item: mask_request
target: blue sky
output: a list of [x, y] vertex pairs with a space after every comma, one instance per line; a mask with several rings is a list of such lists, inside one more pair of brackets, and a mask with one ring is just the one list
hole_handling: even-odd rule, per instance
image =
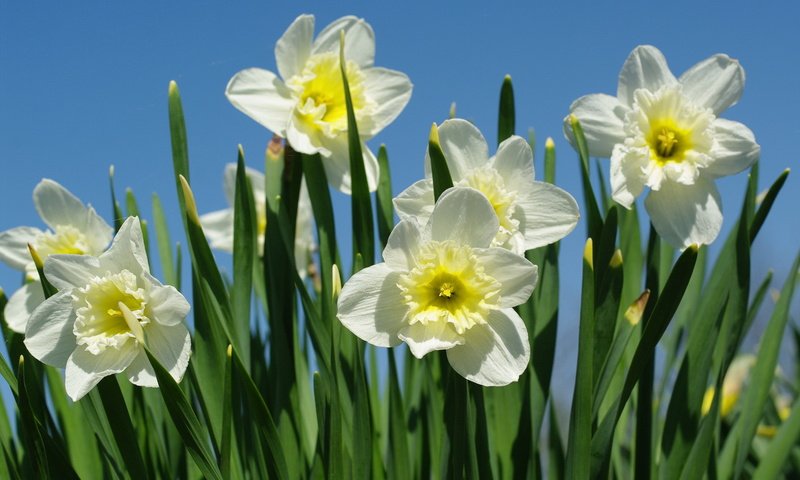
[[[173, 180], [166, 107], [167, 82], [177, 80], [182, 93], [187, 121], [193, 185], [201, 213], [225, 207], [220, 179], [225, 163], [235, 161], [237, 143], [243, 145], [249, 165], [261, 169], [269, 132], [233, 108], [222, 94], [229, 78], [240, 69], [253, 66], [275, 70], [274, 43], [298, 13], [316, 13], [318, 30], [341, 14], [364, 16], [377, 33], [376, 65], [405, 71], [415, 85], [411, 101], [399, 118], [370, 143], [374, 149], [383, 142], [389, 149], [395, 193], [423, 175], [423, 156], [430, 124], [444, 120], [453, 101], [459, 115], [474, 121], [492, 144], [495, 140], [498, 91], [504, 75], [511, 74], [516, 89], [518, 134], [534, 127], [541, 146], [548, 135], [555, 138], [558, 154], [557, 183], [580, 200], [577, 158], [561, 134], [561, 121], [573, 100], [586, 93], [615, 93], [620, 65], [635, 45], [649, 43], [662, 49], [676, 75], [711, 54], [722, 52], [740, 60], [747, 73], [744, 97], [723, 116], [749, 125], [762, 147], [761, 186], [766, 187], [783, 169], [797, 165], [800, 136], [800, 56], [800, 32], [796, 27], [800, 6], [787, 2], [638, 2], [554, 2], [548, 6], [532, 2], [303, 2], [197, 2], [168, 5], [164, 2], [86, 2], [76, 5], [0, 1], [0, 231], [20, 225], [42, 226], [31, 201], [31, 190], [42, 177], [54, 178], [111, 220], [107, 171], [114, 163], [118, 191], [131, 186], [145, 212], [150, 212], [150, 194], [159, 193], [176, 234], [180, 226]], [[798, 171], [791, 176], [756, 244], [754, 279], [772, 267], [781, 283], [798, 248]], [[563, 302], [575, 300], [584, 230], [583, 224], [562, 243]], [[720, 180], [725, 216], [722, 238], [733, 224], [740, 205], [745, 175]], [[342, 242], [349, 227], [349, 199], [333, 191]], [[21, 275], [0, 264], [0, 286], [12, 293]], [[572, 321], [569, 310], [562, 310], [565, 326]]]

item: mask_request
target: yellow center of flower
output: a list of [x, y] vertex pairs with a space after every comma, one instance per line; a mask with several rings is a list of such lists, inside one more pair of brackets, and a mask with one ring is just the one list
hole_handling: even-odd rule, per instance
[[502, 176], [492, 168], [484, 167], [472, 171], [458, 184], [462, 186], [468, 186], [478, 190], [486, 196], [493, 208], [500, 224], [499, 230], [492, 245], [503, 246], [509, 238], [519, 230], [519, 220], [514, 218], [516, 192], [508, 189]]
[[421, 323], [425, 325], [436, 322], [445, 322], [461, 334], [476, 324], [484, 324], [487, 315], [499, 298], [500, 285], [496, 280], [485, 273], [484, 269], [470, 247], [461, 245], [451, 241], [439, 242], [433, 241], [421, 248], [416, 257], [416, 266], [400, 278], [398, 284], [410, 309], [408, 318], [410, 324]]
[[[338, 53], [328, 52], [310, 56], [302, 72], [288, 80], [287, 84], [298, 94], [298, 103], [297, 112], [300, 119], [308, 125], [323, 131], [326, 135], [333, 136], [347, 129], [347, 117], [346, 102]], [[364, 93], [364, 74], [355, 62], [347, 61], [346, 71], [354, 110], [358, 118], [360, 113], [367, 104]]]
[[[136, 341], [138, 331], [150, 322], [145, 314], [146, 304], [144, 289], [138, 287], [136, 275], [127, 270], [121, 272], [91, 279], [87, 286], [74, 290], [73, 299], [76, 309], [76, 319], [73, 330], [78, 345], [84, 345], [89, 352], [96, 355], [110, 347], [119, 349], [132, 339]], [[131, 321], [138, 321], [139, 327], [131, 325]]]
[[85, 235], [77, 229], [71, 226], [58, 226], [55, 232], [48, 231], [39, 234], [33, 243], [38, 253], [43, 259], [52, 254], [86, 254], [90, 249]]
[[661, 165], [667, 162], [682, 162], [685, 158], [686, 151], [692, 149], [691, 136], [691, 132], [679, 127], [674, 119], [667, 118], [651, 122], [650, 127], [650, 131], [647, 137], [647, 141], [651, 150], [651, 157]]

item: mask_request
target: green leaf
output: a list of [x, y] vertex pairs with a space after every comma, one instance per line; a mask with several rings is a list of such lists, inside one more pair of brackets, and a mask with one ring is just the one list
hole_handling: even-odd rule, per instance
[[388, 416], [389, 422], [388, 427], [389, 443], [390, 449], [386, 456], [388, 463], [387, 468], [394, 478], [401, 479], [411, 478], [411, 463], [407, 437], [406, 416], [402, 395], [400, 388], [394, 351], [388, 350], [388, 405], [389, 411]]
[[382, 248], [385, 248], [394, 225], [394, 214], [392, 200], [392, 191], [390, 170], [387, 151], [385, 146], [381, 145], [377, 156], [379, 167], [379, 177], [378, 188], [376, 192], [377, 225]]
[[510, 75], [505, 75], [501, 89], [499, 104], [498, 127], [498, 145], [515, 133], [515, 107], [513, 87]]
[[438, 128], [435, 123], [431, 127], [428, 144], [428, 153], [430, 158], [432, 179], [434, 190], [434, 194], [436, 201], [444, 191], [453, 186], [452, 178], [451, 178], [444, 154], [441, 148], [438, 131]]
[[549, 469], [547, 478], [557, 480], [565, 478], [566, 467], [565, 462], [565, 456], [560, 432], [558, 424], [558, 416], [556, 412], [554, 402], [549, 402], [549, 446], [548, 459]]
[[107, 376], [100, 381], [97, 386], [98, 392], [115, 441], [120, 452], [123, 452], [122, 458], [126, 468], [133, 478], [147, 478], [147, 471], [137, 442], [134, 428], [117, 380], [115, 376]]
[[800, 437], [800, 401], [795, 401], [794, 405], [789, 416], [783, 424], [779, 428], [775, 437], [770, 441], [765, 454], [761, 459], [754, 473], [752, 478], [756, 480], [767, 480], [779, 478], [781, 472], [785, 467], [793, 449], [795, 449], [797, 442]]
[[340, 31], [340, 66], [347, 110], [348, 140], [349, 146], [352, 204], [353, 248], [353, 256], [360, 254], [364, 261], [364, 266], [374, 265], [374, 231], [371, 202], [362, 149], [362, 141], [359, 133], [346, 71], [346, 60], [344, 54], [344, 31]]
[[569, 431], [566, 461], [566, 478], [589, 478], [591, 459], [590, 455], [592, 438], [593, 370], [595, 323], [595, 291], [593, 258], [594, 252], [592, 239], [588, 238], [585, 245], [583, 259], [583, 279], [578, 344], [578, 356]]
[[114, 226], [116, 232], [120, 229], [125, 218], [115, 194], [114, 177], [115, 170], [113, 164], [109, 168], [109, 182]]
[[250, 369], [250, 308], [252, 296], [253, 267], [258, 254], [257, 243], [257, 214], [250, 182], [246, 174], [246, 168], [244, 162], [244, 153], [240, 145], [238, 151], [234, 205], [233, 246], [233, 275], [234, 287], [231, 291], [231, 305], [233, 313], [232, 332], [236, 347], [240, 351], [246, 367]]
[[736, 458], [734, 475], [738, 477], [743, 470], [745, 461], [748, 455], [751, 443], [763, 414], [764, 407], [769, 397], [784, 331], [788, 320], [791, 301], [796, 288], [798, 275], [794, 274], [800, 267], [800, 254], [798, 254], [789, 270], [790, 273], [782, 289], [778, 300], [761, 339], [756, 364], [751, 370], [750, 383], [744, 394], [742, 405], [741, 432], [736, 453]]
[[220, 447], [220, 454], [219, 467], [222, 478], [231, 478], [231, 456], [232, 444], [231, 439], [233, 410], [232, 359], [232, 345], [229, 345], [226, 352], [225, 376], [223, 382], [223, 404], [222, 435]]
[[161, 264], [161, 269], [163, 277], [165, 283], [179, 288], [179, 281], [172, 255], [172, 251], [173, 245], [170, 236], [167, 222], [159, 196], [155, 193], [152, 194], [152, 211], [158, 251]]
[[596, 240], [600, 237], [602, 230], [603, 222], [592, 185], [589, 166], [589, 156], [587, 143], [581, 126], [579, 121], [574, 115], [570, 115], [570, 123], [579, 155], [581, 167], [581, 176], [584, 198], [584, 202], [586, 207], [587, 219], [588, 236]]
[[649, 318], [645, 323], [645, 327], [626, 375], [623, 387], [609, 412], [605, 416], [591, 440], [592, 470], [592, 478], [603, 475], [608, 471], [611, 451], [611, 442], [615, 428], [625, 406], [645, 367], [645, 360], [651, 356], [674, 314], [679, 304], [691, 276], [697, 257], [697, 247], [693, 245], [686, 249], [675, 264], [660, 297], [655, 305]]
[[222, 479], [223, 477], [208, 446], [209, 433], [200, 422], [196, 416], [186, 396], [170, 374], [150, 351], [145, 349], [148, 359], [154, 370], [163, 400], [173, 422], [180, 434], [190, 455], [199, 469], [206, 478], [217, 479]]

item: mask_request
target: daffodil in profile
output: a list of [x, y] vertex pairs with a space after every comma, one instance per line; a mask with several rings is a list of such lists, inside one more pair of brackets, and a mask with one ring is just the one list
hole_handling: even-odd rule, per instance
[[[760, 149], [752, 132], [743, 124], [718, 117], [721, 113], [740, 99], [745, 81], [744, 70], [738, 62], [723, 54], [714, 55], [696, 64], [676, 79], [661, 52], [653, 46], [639, 46], [630, 54], [620, 73], [617, 95], [594, 94], [581, 97], [571, 105], [570, 112], [581, 122], [591, 156], [610, 158], [612, 198], [627, 209], [649, 187], [645, 205], [657, 233], [677, 248], [685, 248], [692, 244], [709, 244], [717, 237], [723, 220], [721, 199], [714, 182], [716, 178], [737, 173], [751, 166], [759, 157]], [[571, 117], [566, 117], [565, 134], [572, 142]]]
[[[362, 19], [348, 16], [335, 20], [314, 37], [314, 15], [301, 15], [291, 24], [275, 46], [275, 56], [279, 75], [259, 68], [248, 68], [237, 73], [228, 84], [226, 94], [233, 105], [256, 121], [287, 140], [296, 151], [307, 154], [319, 153], [330, 184], [346, 194], [351, 190], [346, 104], [340, 64], [340, 33], [344, 31], [344, 47], [345, 67], [361, 141], [369, 140], [395, 119], [406, 105], [411, 95], [412, 85], [405, 73], [373, 66], [375, 53], [375, 38], [371, 26]], [[368, 182], [371, 192], [377, 188], [378, 164], [373, 153], [362, 145]]]
[[[528, 143], [521, 137], [514, 135], [500, 144], [495, 155], [490, 158], [486, 140], [478, 129], [470, 122], [460, 119], [449, 119], [438, 128], [439, 141], [454, 185], [472, 187], [482, 192], [490, 202], [500, 223], [491, 245], [506, 248], [518, 254], [560, 240], [575, 228], [579, 218], [578, 204], [569, 193], [551, 184], [534, 180], [533, 153]], [[430, 169], [430, 159], [426, 156], [425, 166], [426, 178], [413, 184], [394, 199], [394, 206], [400, 218], [418, 217], [423, 221], [429, 217], [433, 209], [434, 195]]]
[[106, 376], [122, 373], [133, 383], [140, 386], [158, 387], [157, 379], [145, 351], [145, 344], [176, 381], [180, 381], [187, 367], [191, 351], [191, 339], [184, 321], [191, 307], [183, 295], [171, 286], [163, 285], [150, 274], [138, 217], [130, 217], [123, 224], [109, 249], [98, 257], [83, 255], [52, 255], [44, 265], [45, 277], [59, 290], [35, 309], [26, 327], [24, 343], [31, 354], [44, 363], [65, 369], [66, 392], [72, 400], [79, 400]]
[[394, 229], [383, 252], [384, 262], [359, 271], [342, 288], [338, 301], [338, 319], [360, 339], [377, 346], [392, 347], [405, 342], [417, 359], [434, 350], [446, 350], [449, 362], [458, 373], [473, 382], [487, 386], [500, 386], [516, 381], [529, 363], [530, 347], [525, 324], [513, 308], [527, 300], [537, 282], [537, 268], [523, 257], [502, 248], [491, 246], [500, 225], [493, 207], [482, 193], [470, 187], [454, 187], [443, 193], [425, 224], [413, 217], [403, 219]]
[[[313, 232], [313, 213], [307, 188], [304, 179], [301, 184], [300, 195], [298, 201], [294, 248], [295, 262], [299, 274], [303, 279], [307, 274], [308, 268], [313, 262], [312, 255], [316, 247]], [[234, 213], [233, 206], [225, 209], [204, 214], [200, 218], [203, 230], [212, 248], [233, 253], [233, 225]], [[263, 174], [254, 169], [247, 167], [246, 173], [251, 185], [255, 202], [257, 221], [257, 237], [259, 253], [262, 255], [267, 224], [266, 216], [265, 179]], [[233, 205], [236, 185], [236, 164], [229, 164], [225, 167], [223, 184], [225, 195], [229, 205]]]
[[44, 179], [34, 188], [33, 197], [35, 208], [48, 228], [44, 230], [35, 227], [23, 226], [0, 232], [0, 260], [15, 269], [26, 272], [26, 283], [10, 297], [4, 311], [5, 318], [11, 330], [23, 334], [31, 312], [45, 299], [35, 265], [31, 257], [28, 245], [32, 246], [43, 261], [53, 254], [79, 254], [97, 256], [107, 248], [113, 236], [113, 230], [95, 211], [90, 205], [85, 205], [74, 195], [54, 180]]

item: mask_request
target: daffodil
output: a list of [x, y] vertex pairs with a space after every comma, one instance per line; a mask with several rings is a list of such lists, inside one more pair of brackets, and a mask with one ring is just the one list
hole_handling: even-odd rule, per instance
[[[719, 118], [723, 111], [736, 103], [741, 96], [745, 80], [744, 70], [737, 61], [720, 53], [696, 64], [676, 79], [669, 69], [662, 53], [653, 46], [639, 46], [630, 54], [621, 71], [616, 97], [603, 94], [594, 94], [581, 97], [571, 105], [570, 111], [580, 121], [586, 136], [590, 155], [611, 158], [610, 180], [614, 200], [628, 209], [647, 186], [650, 190], [644, 202], [652, 223], [659, 235], [676, 247], [685, 248], [692, 244], [709, 244], [718, 236], [722, 222], [722, 206], [720, 196], [714, 182], [716, 178], [737, 173], [749, 167], [759, 158], [760, 150], [752, 132], [741, 123]], [[565, 134], [573, 142], [569, 117], [565, 121]]]
[[66, 393], [74, 400], [79, 400], [104, 377], [122, 372], [133, 384], [149, 387], [159, 386], [144, 348], [145, 344], [176, 381], [180, 381], [187, 367], [191, 351], [191, 338], [183, 321], [191, 308], [183, 295], [171, 286], [163, 285], [150, 274], [138, 217], [130, 217], [123, 224], [109, 249], [98, 257], [83, 255], [52, 255], [44, 266], [45, 276], [59, 291], [34, 310], [27, 325], [24, 342], [30, 353], [44, 363], [65, 369]]
[[425, 225], [413, 217], [402, 219], [392, 232], [383, 253], [384, 262], [359, 271], [343, 286], [338, 301], [338, 319], [357, 336], [375, 346], [390, 347], [405, 342], [417, 359], [434, 350], [446, 350], [449, 362], [457, 372], [472, 382], [488, 386], [504, 385], [517, 380], [529, 363], [530, 347], [525, 324], [513, 308], [529, 298], [537, 280], [537, 268], [524, 258], [505, 249], [490, 246], [498, 231], [499, 223], [493, 207], [482, 193], [469, 187], [455, 187], [442, 194]]
[[29, 243], [44, 262], [51, 254], [81, 254], [97, 256], [103, 252], [112, 240], [113, 230], [95, 211], [90, 205], [85, 205], [69, 191], [53, 180], [44, 179], [34, 188], [33, 197], [35, 208], [49, 229], [43, 230], [33, 227], [23, 226], [0, 232], [0, 260], [15, 269], [26, 272], [26, 283], [10, 297], [4, 311], [5, 318], [11, 330], [23, 334], [31, 312], [45, 299], [36, 268], [28, 248]]
[[[321, 154], [329, 183], [344, 193], [350, 193], [349, 154], [346, 105], [340, 65], [340, 31], [345, 33], [344, 48], [345, 66], [358, 128], [362, 141], [370, 139], [395, 119], [406, 105], [411, 95], [412, 86], [406, 74], [373, 66], [375, 51], [374, 31], [364, 20], [349, 16], [336, 20], [326, 27], [314, 38], [314, 15], [300, 15], [289, 27], [276, 44], [275, 55], [279, 76], [267, 70], [251, 68], [240, 71], [229, 82], [225, 93], [234, 106], [276, 134], [286, 139], [296, 151], [307, 154]], [[371, 192], [377, 188], [378, 164], [373, 153], [362, 145], [368, 182]]]
[[[306, 277], [309, 265], [313, 263], [312, 254], [316, 247], [313, 234], [313, 213], [307, 188], [304, 179], [301, 184], [301, 188], [298, 203], [295, 233], [294, 255], [297, 269], [302, 279]], [[233, 253], [233, 225], [234, 211], [232, 207], [206, 214], [200, 217], [204, 232], [212, 247], [229, 253]], [[257, 237], [259, 253], [263, 253], [264, 238], [267, 225], [266, 216], [265, 179], [263, 174], [247, 166], [246, 173], [251, 184], [255, 203], [257, 219]], [[229, 164], [225, 167], [223, 186], [228, 203], [233, 206], [236, 182], [236, 164]]]
[[[579, 210], [576, 202], [570, 194], [554, 185], [534, 180], [533, 152], [527, 142], [519, 136], [513, 136], [500, 144], [494, 157], [489, 157], [487, 142], [479, 130], [470, 122], [460, 119], [452, 119], [444, 122], [438, 129], [440, 142], [454, 185], [472, 187], [482, 192], [489, 200], [497, 217], [499, 225], [491, 244], [522, 254], [527, 250], [558, 241], [574, 229], [579, 219]], [[430, 159], [426, 156], [426, 178], [413, 184], [394, 199], [394, 206], [400, 218], [419, 217], [423, 222], [431, 213], [435, 202], [430, 170]]]

